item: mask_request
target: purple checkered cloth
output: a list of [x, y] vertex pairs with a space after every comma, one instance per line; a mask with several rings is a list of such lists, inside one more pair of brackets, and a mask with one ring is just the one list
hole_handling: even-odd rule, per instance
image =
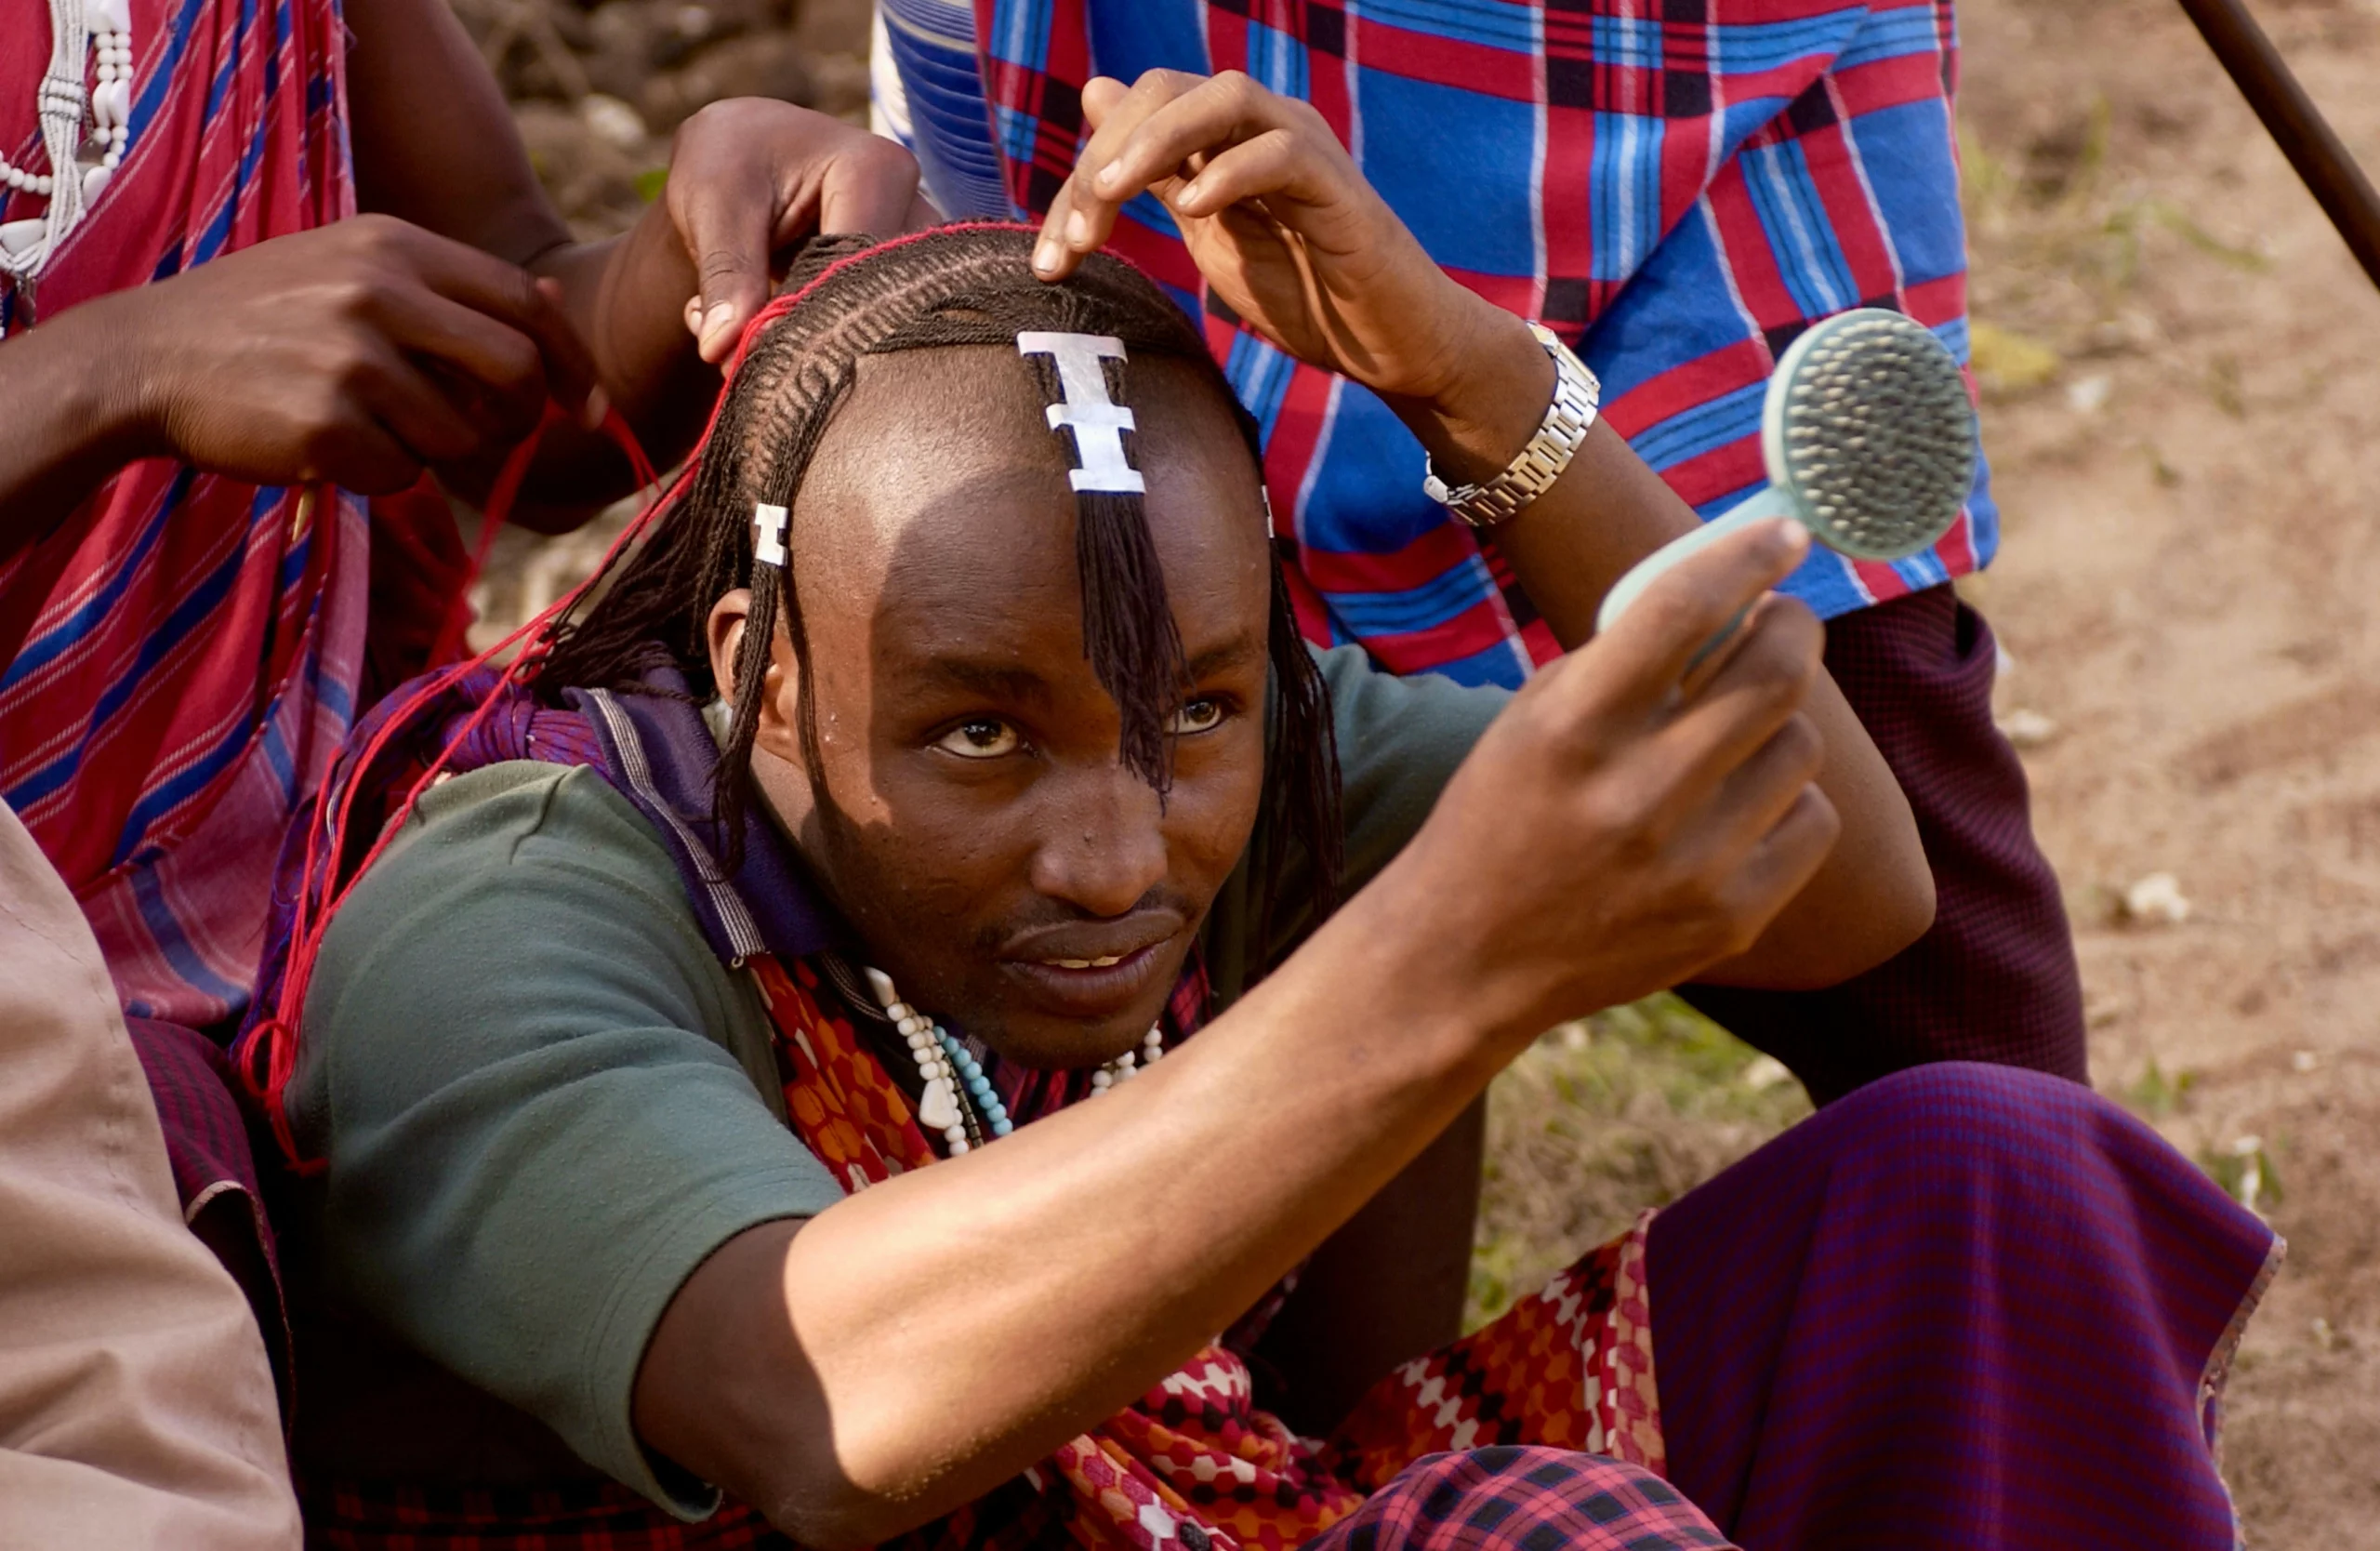
[[1943, 1063], [1886, 1078], [1830, 1107], [1666, 1210], [1652, 1224], [1646, 1259], [1661, 1412], [1672, 1482], [1749, 1551], [1959, 1548], [1967, 1551], [2058, 1551], [2113, 1546], [2233, 1551], [2237, 1524], [2216, 1465], [2220, 1393], [2241, 1329], [2281, 1258], [2280, 1240], [2147, 1127], [2078, 1084], [2008, 1067]]
[[1590, 1454], [1538, 1447], [1499, 1447], [1424, 1456], [1368, 1499], [1361, 1509], [1307, 1544], [1306, 1551], [1388, 1551], [1392, 1548], [1435, 1551], [1667, 1551], [1671, 1548], [1731, 1546], [1709, 1520], [1665, 1482], [1639, 1467]]
[[255, 1158], [229, 1059], [222, 1046], [201, 1031], [156, 1019], [127, 1015], [125, 1025], [157, 1109], [169, 1167], [186, 1222], [240, 1283], [263, 1332], [285, 1404], [290, 1399], [290, 1333], [279, 1285], [279, 1269], [274, 1237], [265, 1211]]
[[1945, 585], [1829, 620], [1825, 665], [1894, 773], [1911, 805], [1937, 888], [1937, 920], [1924, 937], [1882, 966], [1823, 991], [1786, 992], [1686, 987], [1686, 999], [1736, 1034], [1786, 1063], [1823, 1105], [1881, 1076], [1933, 1060], [1991, 1061], [2086, 1080], [2086, 1042], [2078, 971], [2058, 882], [2030, 831], [2027, 778], [2016, 753], [1994, 723], [1990, 703], [1997, 649], [1986, 622]]

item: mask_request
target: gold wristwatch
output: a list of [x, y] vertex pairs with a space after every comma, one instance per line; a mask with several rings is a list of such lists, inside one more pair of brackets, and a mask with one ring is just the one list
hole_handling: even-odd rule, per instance
[[1527, 327], [1555, 364], [1556, 378], [1553, 399], [1539, 431], [1502, 471], [1485, 483], [1449, 487], [1425, 461], [1424, 492], [1447, 508], [1455, 518], [1474, 528], [1489, 528], [1516, 515], [1553, 484], [1565, 471], [1596, 418], [1600, 396], [1599, 380], [1552, 331], [1532, 321]]

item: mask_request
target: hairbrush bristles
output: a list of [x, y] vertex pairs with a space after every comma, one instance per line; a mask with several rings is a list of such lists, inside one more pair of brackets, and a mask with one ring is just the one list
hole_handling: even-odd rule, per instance
[[1898, 561], [1928, 549], [1954, 524], [1973, 486], [1977, 456], [1976, 419], [1958, 363], [1928, 329], [1897, 312], [1864, 308], [1826, 320], [1805, 332], [1785, 353], [1771, 378], [1764, 403], [1763, 446], [1770, 485], [1638, 563], [1607, 593], [1598, 612], [1597, 631], [1610, 628], [1655, 579], [1677, 562], [1755, 522], [1783, 518], [1802, 523], [1824, 546], [1861, 560]]
[[1929, 547], [1955, 520], [1973, 486], [1976, 451], [1975, 417], [1956, 361], [1928, 329], [1899, 313], [1870, 309], [1831, 320], [1810, 330], [1778, 365], [1782, 390], [1769, 418], [1771, 474], [1796, 496], [1816, 536], [1832, 549], [1863, 559], [1897, 559]]

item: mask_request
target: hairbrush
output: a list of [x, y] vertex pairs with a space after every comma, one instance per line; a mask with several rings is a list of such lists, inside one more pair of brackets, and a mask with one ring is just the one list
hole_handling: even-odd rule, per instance
[[1825, 320], [1804, 332], [1785, 353], [1766, 386], [1761, 440], [1770, 485], [1690, 534], [1680, 537], [1641, 561], [1612, 588], [1598, 612], [1597, 632], [1609, 629], [1656, 578], [1682, 559], [1755, 522], [1782, 516], [1801, 523], [1825, 546], [1853, 558], [1893, 562], [1927, 550], [1952, 525], [1973, 486], [1977, 456], [1976, 417], [1958, 364], [1946, 347], [1924, 326], [1894, 311], [1863, 308]]

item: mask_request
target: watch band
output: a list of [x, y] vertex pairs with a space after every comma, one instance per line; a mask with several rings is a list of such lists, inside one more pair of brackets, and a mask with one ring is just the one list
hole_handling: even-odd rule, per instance
[[1448, 487], [1425, 460], [1424, 492], [1473, 528], [1488, 528], [1514, 518], [1554, 484], [1564, 471], [1596, 418], [1600, 396], [1600, 381], [1552, 331], [1532, 321], [1527, 327], [1555, 364], [1556, 378], [1552, 403], [1537, 433], [1503, 471], [1485, 483]]

